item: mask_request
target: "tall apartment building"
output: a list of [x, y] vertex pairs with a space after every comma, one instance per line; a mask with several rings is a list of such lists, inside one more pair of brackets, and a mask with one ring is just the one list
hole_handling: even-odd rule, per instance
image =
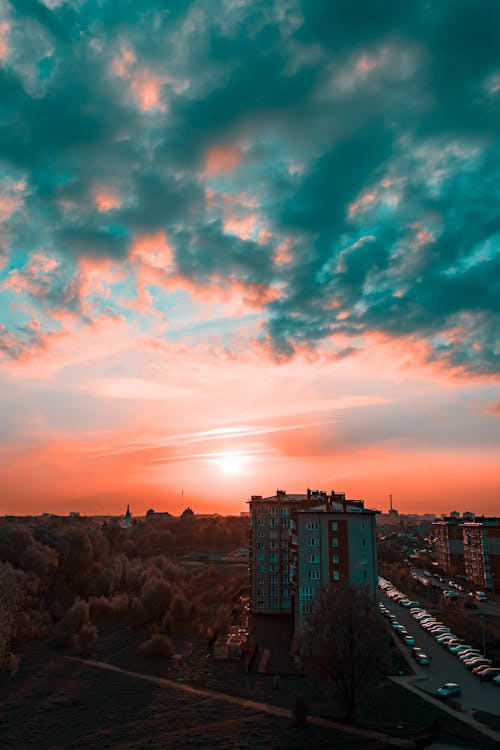
[[251, 612], [267, 614], [292, 614], [292, 597], [290, 577], [290, 559], [289, 536], [292, 508], [316, 505], [319, 501], [317, 494], [308, 490], [307, 494], [288, 494], [282, 490], [277, 490], [276, 495], [268, 497], [253, 494], [249, 502], [250, 512], [250, 536], [249, 551]]
[[464, 522], [462, 526], [463, 533], [465, 570], [467, 579], [479, 589], [495, 592], [495, 586], [500, 587], [500, 518], [475, 517], [474, 521]]
[[377, 584], [377, 569], [375, 519], [376, 511], [366, 510], [362, 501], [346, 500], [343, 493], [313, 491], [309, 490], [304, 494], [289, 494], [280, 490], [273, 497], [252, 496], [250, 502], [250, 572], [251, 610], [255, 613], [278, 613], [294, 615], [296, 634], [301, 631], [306, 616], [311, 610], [314, 596], [319, 589], [347, 580], [370, 587], [376, 596]]
[[365, 509], [362, 501], [351, 501], [343, 499], [339, 501], [330, 501], [319, 507], [296, 510], [292, 516], [292, 587], [294, 595], [295, 636], [299, 636], [303, 632], [307, 616], [312, 611], [314, 598], [323, 588], [332, 587], [347, 582], [368, 587], [376, 599], [378, 580], [376, 533], [376, 511]]
[[[458, 512], [452, 512], [449, 516], [445, 516], [440, 520], [433, 523], [435, 534], [435, 538], [437, 561], [439, 566], [450, 575], [455, 575], [464, 571], [464, 552], [463, 529], [462, 525], [463, 520]], [[472, 514], [464, 514], [466, 518]]]

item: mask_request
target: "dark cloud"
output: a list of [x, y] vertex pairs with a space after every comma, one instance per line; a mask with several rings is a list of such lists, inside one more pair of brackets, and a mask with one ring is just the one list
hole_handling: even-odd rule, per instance
[[[65, 3], [51, 9], [35, 0], [24, 0], [9, 7], [8, 57], [0, 71], [0, 161], [5, 174], [26, 182], [22, 208], [10, 210], [6, 219], [9, 252], [22, 269], [28, 254], [49, 251], [73, 275], [81, 257], [125, 262], [136, 235], [163, 230], [174, 249], [178, 274], [194, 284], [227, 279], [281, 289], [281, 296], [267, 305], [264, 337], [278, 359], [292, 357], [298, 346], [331, 346], [335, 356], [343, 356], [363, 345], [363, 335], [377, 333], [426, 341], [430, 357], [451, 367], [487, 374], [498, 370], [498, 240], [500, 233], [495, 187], [500, 163], [496, 146], [500, 76], [497, 54], [500, 7], [495, 0], [416, 3], [411, 1]], [[66, 306], [67, 310], [85, 317], [77, 294], [70, 295], [67, 279], [38, 297], [47, 312]], [[206, 154], [211, 147], [237, 147], [242, 160], [225, 174], [206, 175]], [[228, 231], [228, 220], [255, 221], [263, 232]], [[96, 206], [96, 191], [107, 190], [115, 197], [111, 210]], [[287, 240], [292, 248], [289, 263], [273, 262], [278, 246]], [[343, 338], [335, 355], [335, 335]]]

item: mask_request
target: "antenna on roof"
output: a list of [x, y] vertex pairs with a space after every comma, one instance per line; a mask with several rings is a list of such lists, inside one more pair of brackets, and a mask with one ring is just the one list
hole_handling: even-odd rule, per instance
[[392, 494], [389, 495], [390, 501], [390, 510], [392, 511], [393, 509]]

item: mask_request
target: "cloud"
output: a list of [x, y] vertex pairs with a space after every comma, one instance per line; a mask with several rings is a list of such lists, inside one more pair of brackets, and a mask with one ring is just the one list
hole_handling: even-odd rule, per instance
[[[1, 282], [26, 310], [33, 309], [47, 334], [63, 313], [88, 326], [105, 307], [110, 315], [166, 319], [186, 290], [196, 306], [210, 293], [228, 304], [225, 312], [234, 319], [241, 315], [241, 296], [260, 313], [259, 343], [242, 326], [240, 340], [281, 362], [307, 351], [346, 357], [368, 345], [373, 336], [403, 338], [419, 353], [426, 349], [428, 363], [467, 376], [489, 377], [498, 373], [498, 246], [500, 231], [495, 190], [498, 183], [498, 64], [494, 34], [500, 22], [499, 4], [486, 0], [474, 4], [445, 2], [428, 6], [404, 0], [395, 4], [369, 0], [354, 4], [344, 0], [228, 3], [220, 0], [169, 3], [168, 10], [152, 0], [141, 10], [131, 4], [118, 8], [109, 0], [97, 4], [21, 2], [9, 6], [0, 20], [0, 94], [5, 114], [0, 125], [1, 177], [0, 232]], [[123, 273], [122, 284], [107, 284], [89, 300], [85, 263], [115, 263]], [[137, 251], [139, 237], [165, 238], [153, 252]], [[5, 316], [3, 335], [18, 340], [11, 314]], [[40, 257], [54, 258], [58, 269], [40, 268]]]

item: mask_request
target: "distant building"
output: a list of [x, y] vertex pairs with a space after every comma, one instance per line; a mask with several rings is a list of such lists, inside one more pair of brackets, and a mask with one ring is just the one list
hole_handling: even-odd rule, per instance
[[369, 586], [376, 593], [378, 575], [377, 570], [375, 521], [376, 511], [366, 510], [362, 501], [346, 500], [344, 493], [313, 491], [309, 490], [304, 494], [289, 494], [279, 489], [272, 497], [252, 496], [250, 502], [250, 554], [251, 592], [250, 607], [252, 612], [263, 614], [286, 614], [294, 616], [296, 635], [302, 630], [305, 617], [311, 610], [315, 594], [322, 588], [346, 581]]
[[467, 521], [462, 525], [463, 535], [465, 572], [469, 582], [481, 590], [495, 591], [495, 583], [498, 587], [500, 580], [500, 519], [496, 517], [489, 518], [485, 517], [476, 517], [474, 521]]
[[190, 517], [194, 517], [194, 512], [190, 507], [186, 507], [182, 513], [181, 512], [181, 517], [183, 518]]
[[435, 531], [435, 539], [437, 563], [444, 571], [451, 575], [455, 575], [464, 571], [464, 549], [462, 519], [458, 513], [454, 512], [447, 516], [443, 516], [441, 520], [432, 522], [433, 527]]

